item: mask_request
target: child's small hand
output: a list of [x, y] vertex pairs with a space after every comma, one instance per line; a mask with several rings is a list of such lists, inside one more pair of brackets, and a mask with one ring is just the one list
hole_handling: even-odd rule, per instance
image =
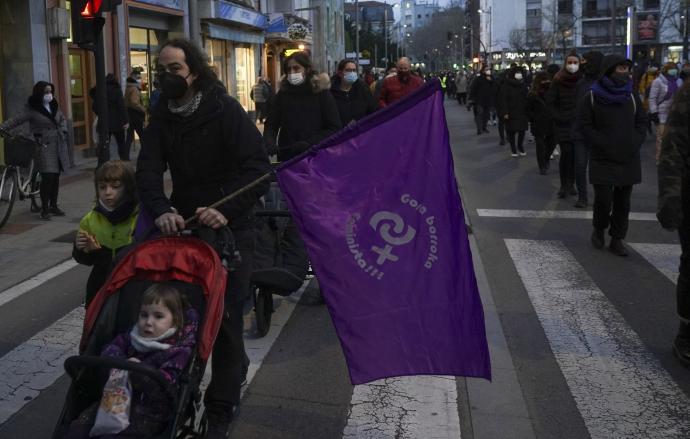
[[128, 361], [135, 362], [135, 363], [139, 363], [142, 362], [138, 359], [134, 357], [130, 357], [129, 359], [128, 357]]
[[102, 247], [98, 242], [95, 237], [91, 235], [87, 232], [83, 230], [79, 230], [76, 237], [75, 244], [77, 249], [87, 253], [98, 250]]

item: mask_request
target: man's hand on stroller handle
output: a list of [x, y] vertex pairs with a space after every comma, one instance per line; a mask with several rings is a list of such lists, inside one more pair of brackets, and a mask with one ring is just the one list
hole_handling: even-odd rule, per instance
[[195, 212], [198, 217], [198, 222], [213, 229], [217, 229], [226, 225], [227, 225], [228, 221], [226, 217], [222, 213], [217, 210], [213, 208], [207, 207], [198, 207]]
[[175, 212], [166, 212], [155, 219], [155, 224], [162, 233], [168, 235], [175, 234], [181, 232], [185, 227], [185, 222], [183, 217]]

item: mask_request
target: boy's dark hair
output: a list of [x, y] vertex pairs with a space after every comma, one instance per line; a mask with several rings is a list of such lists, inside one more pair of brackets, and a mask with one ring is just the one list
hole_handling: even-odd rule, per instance
[[350, 63], [352, 63], [356, 65], [356, 63], [354, 60], [346, 58], [340, 61], [337, 66], [337, 71], [339, 72], [343, 71], [346, 65]]
[[306, 72], [305, 76], [309, 76], [309, 73], [313, 71], [313, 65], [308, 55], [304, 52], [298, 51], [285, 58], [283, 62], [283, 67], [286, 72], [289, 61], [293, 60], [300, 65], [305, 68]]
[[167, 308], [171, 312], [173, 319], [173, 325], [178, 331], [182, 329], [184, 325], [184, 303], [181, 295], [177, 288], [169, 284], [163, 283], [156, 283], [147, 288], [142, 295], [141, 305], [161, 304]]
[[135, 173], [133, 167], [127, 162], [119, 160], [111, 160], [106, 162], [96, 170], [94, 182], [95, 183], [96, 195], [98, 198], [98, 185], [102, 182], [110, 182], [119, 181], [124, 185], [125, 195], [125, 199], [131, 200], [136, 198], [136, 186]]
[[218, 83], [218, 78], [211, 66], [207, 55], [198, 45], [186, 39], [172, 39], [162, 44], [158, 52], [158, 54], [166, 47], [170, 46], [181, 49], [185, 55], [185, 61], [189, 68], [191, 73], [197, 77], [192, 84], [196, 90], [206, 90]]

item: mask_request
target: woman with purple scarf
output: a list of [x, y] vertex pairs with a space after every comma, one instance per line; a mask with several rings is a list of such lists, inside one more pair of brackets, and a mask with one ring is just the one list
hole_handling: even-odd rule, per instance
[[682, 80], [678, 76], [678, 69], [675, 63], [669, 62], [662, 67], [662, 72], [652, 83], [648, 100], [649, 104], [649, 111], [651, 120], [656, 124], [656, 153], [655, 158], [658, 165], [661, 148], [661, 145], [670, 108], [674, 96], [682, 84]]
[[608, 228], [611, 238], [608, 250], [619, 256], [627, 256], [628, 253], [622, 242], [627, 233], [631, 194], [633, 185], [641, 183], [641, 171], [640, 148], [645, 138], [647, 119], [639, 97], [633, 93], [633, 84], [630, 70], [632, 62], [619, 55], [607, 55], [603, 60], [601, 70], [603, 74], [592, 86], [580, 106], [583, 133], [587, 142], [591, 147], [590, 170], [590, 182], [594, 188], [593, 221], [592, 245], [598, 249], [604, 248], [605, 240], [604, 233]]

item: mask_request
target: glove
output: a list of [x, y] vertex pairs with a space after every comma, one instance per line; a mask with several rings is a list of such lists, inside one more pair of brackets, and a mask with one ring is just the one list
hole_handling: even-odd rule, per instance
[[650, 121], [651, 121], [656, 124], [659, 124], [660, 122], [658, 114], [658, 112], [654, 112], [656, 113], [650, 113], [649, 117]]
[[265, 139], [265, 145], [266, 151], [269, 156], [276, 155], [278, 151], [278, 150], [277, 146], [274, 141]]
[[674, 197], [668, 199], [662, 204], [659, 207], [657, 214], [657, 218], [662, 227], [667, 230], [672, 231], [676, 230], [680, 225], [682, 220], [681, 197]]

